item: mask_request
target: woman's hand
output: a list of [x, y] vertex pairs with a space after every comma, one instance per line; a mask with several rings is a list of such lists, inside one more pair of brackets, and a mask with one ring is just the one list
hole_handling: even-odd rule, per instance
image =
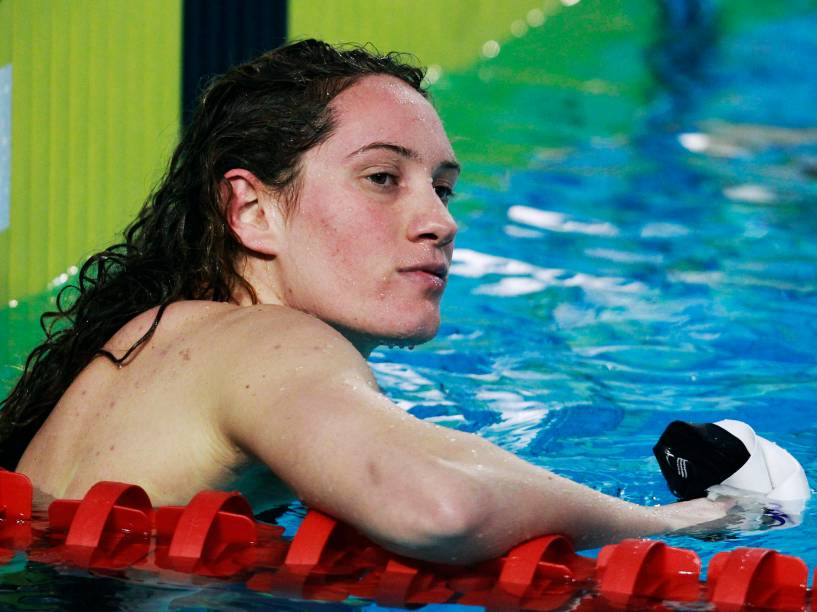
[[734, 499], [721, 497], [715, 500], [703, 498], [669, 504], [665, 506], [659, 506], [657, 509], [667, 522], [667, 531], [671, 533], [687, 533], [692, 535], [722, 531], [737, 523], [739, 519], [729, 511], [737, 505]]

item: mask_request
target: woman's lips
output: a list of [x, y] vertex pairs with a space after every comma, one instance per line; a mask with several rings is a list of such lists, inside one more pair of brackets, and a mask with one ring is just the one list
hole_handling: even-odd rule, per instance
[[445, 289], [447, 282], [447, 266], [417, 266], [400, 270], [401, 273], [412, 281], [420, 284], [429, 289], [436, 291], [441, 291]]

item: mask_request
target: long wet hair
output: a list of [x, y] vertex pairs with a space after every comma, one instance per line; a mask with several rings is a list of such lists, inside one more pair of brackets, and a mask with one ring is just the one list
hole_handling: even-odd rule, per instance
[[[99, 354], [122, 366], [153, 335], [166, 305], [179, 300], [229, 301], [236, 291], [243, 288], [254, 303], [258, 300], [251, 284], [238, 272], [237, 261], [244, 249], [226, 221], [223, 198], [226, 172], [236, 167], [249, 170], [270, 189], [283, 195], [289, 209], [296, 201], [300, 159], [305, 152], [328, 138], [334, 126], [330, 103], [334, 97], [364, 76], [377, 74], [397, 77], [425, 96], [422, 69], [405, 62], [398, 54], [381, 55], [362, 47], [337, 48], [317, 40], [305, 40], [275, 49], [212, 80], [201, 96], [162, 179], [124, 235], [124, 241], [91, 256], [80, 269], [76, 282], [59, 291], [55, 310], [40, 317], [46, 339], [29, 354], [23, 373], [9, 396], [0, 403], [0, 467], [14, 469], [28, 445], [75, 377]], [[128, 320], [156, 306], [160, 307], [150, 329], [119, 359], [102, 347]]]

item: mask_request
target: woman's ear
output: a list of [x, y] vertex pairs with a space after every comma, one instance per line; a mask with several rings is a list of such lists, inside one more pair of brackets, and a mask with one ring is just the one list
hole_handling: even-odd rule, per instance
[[277, 198], [270, 191], [252, 172], [242, 169], [232, 169], [226, 173], [220, 187], [221, 200], [224, 204], [227, 222], [244, 247], [252, 251], [274, 257], [279, 251], [283, 221]]

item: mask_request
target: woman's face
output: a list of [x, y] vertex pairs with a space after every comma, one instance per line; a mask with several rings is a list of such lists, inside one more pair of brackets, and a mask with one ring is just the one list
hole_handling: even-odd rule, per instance
[[342, 92], [332, 101], [336, 130], [324, 143], [308, 151], [302, 160], [300, 189], [296, 209], [286, 223], [284, 239], [278, 258], [284, 304], [311, 313], [344, 332], [364, 353], [380, 343], [413, 344], [433, 338], [440, 322], [439, 308], [452, 255], [457, 227], [446, 205], [460, 171], [439, 117], [429, 102], [404, 82], [389, 76], [368, 76]]

